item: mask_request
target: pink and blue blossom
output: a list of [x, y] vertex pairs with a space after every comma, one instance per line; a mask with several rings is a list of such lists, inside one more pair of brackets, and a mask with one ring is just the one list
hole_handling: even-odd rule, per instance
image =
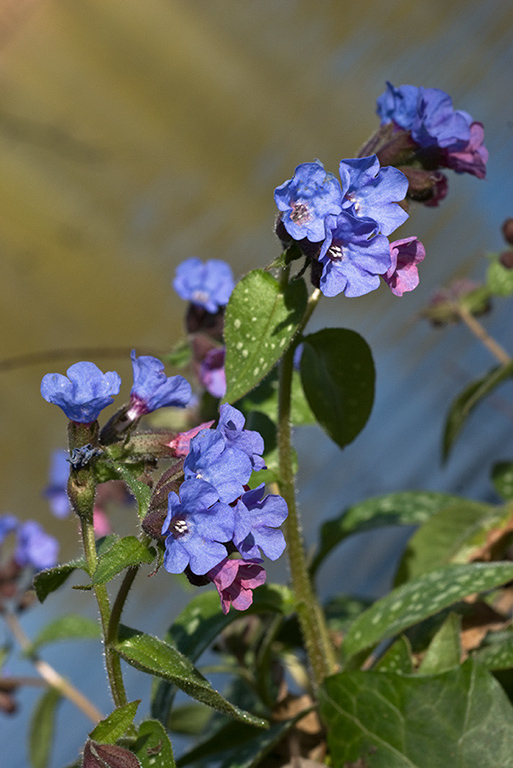
[[208, 576], [215, 586], [219, 594], [223, 613], [228, 614], [231, 605], [237, 610], [242, 611], [246, 610], [252, 605], [253, 599], [252, 590], [263, 584], [266, 579], [266, 572], [260, 560], [225, 559], [208, 572]]
[[184, 462], [184, 473], [186, 479], [200, 479], [210, 483], [216, 490], [218, 500], [229, 504], [242, 495], [245, 485], [251, 476], [252, 464], [249, 457], [242, 451], [229, 446], [225, 438], [218, 430], [204, 430], [191, 440], [189, 452]]
[[184, 407], [188, 404], [192, 393], [190, 384], [183, 376], [177, 375], [170, 377], [166, 376], [163, 363], [157, 358], [150, 356], [137, 356], [134, 349], [131, 354], [134, 381], [131, 392], [129, 409], [127, 415], [132, 420], [163, 407]]
[[400, 297], [406, 292], [414, 290], [417, 286], [419, 282], [419, 278], [417, 264], [423, 261], [425, 257], [425, 249], [421, 242], [415, 237], [411, 237], [404, 239], [395, 241], [390, 244], [391, 266], [383, 278], [390, 288], [393, 294]]

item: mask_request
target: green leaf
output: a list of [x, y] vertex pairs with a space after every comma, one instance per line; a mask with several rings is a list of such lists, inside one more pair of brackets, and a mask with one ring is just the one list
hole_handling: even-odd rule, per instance
[[489, 670], [500, 670], [513, 668], [513, 634], [510, 629], [505, 631], [493, 633], [487, 636], [487, 641], [489, 644], [482, 647], [473, 654], [473, 658]]
[[441, 673], [457, 667], [460, 663], [461, 657], [461, 644], [460, 640], [461, 622], [461, 617], [455, 613], [450, 613], [445, 621], [435, 635], [428, 648], [419, 669], [419, 674], [424, 675], [431, 675]]
[[396, 585], [417, 577], [448, 563], [458, 561], [458, 554], [467, 542], [484, 528], [487, 522], [498, 519], [497, 508], [490, 505], [469, 500], [461, 499], [444, 507], [429, 518], [413, 535], [409, 541], [398, 570]]
[[[222, 631], [234, 621], [240, 618], [240, 613], [232, 611], [225, 615], [221, 609], [217, 592], [206, 591], [196, 595], [174, 621], [167, 633], [165, 640], [191, 662], [196, 661]], [[295, 610], [295, 599], [290, 589], [284, 585], [265, 584], [254, 591], [253, 605], [245, 612], [246, 615], [266, 612], [279, 613], [286, 616]], [[163, 722], [167, 722], [171, 716], [170, 711], [174, 696], [174, 687], [162, 679], [155, 688], [152, 698], [152, 714]]]
[[[277, 368], [274, 368], [259, 385], [234, 405], [246, 414], [256, 411], [265, 414], [275, 423], [277, 419], [279, 382]], [[303, 391], [299, 372], [294, 369], [292, 379], [291, 406], [291, 423], [296, 426], [315, 424], [316, 420], [309, 406]]]
[[73, 639], [83, 640], [84, 639], [99, 639], [101, 636], [101, 629], [98, 621], [78, 614], [70, 614], [60, 617], [47, 624], [37, 635], [26, 652], [26, 656], [32, 654], [43, 646], [54, 642]]
[[48, 688], [39, 699], [32, 713], [31, 719], [29, 739], [29, 752], [32, 768], [47, 768], [50, 762], [53, 739], [55, 727], [55, 717], [57, 707], [62, 698], [60, 691], [54, 688]]
[[198, 703], [192, 703], [174, 707], [166, 723], [167, 729], [173, 733], [191, 736], [203, 733], [213, 713], [209, 707]]
[[505, 500], [513, 500], [513, 462], [496, 462], [492, 468], [492, 482], [497, 493]]
[[231, 704], [216, 691], [194, 666], [191, 661], [181, 654], [177, 649], [157, 638], [121, 625], [120, 630], [120, 640], [112, 646], [125, 661], [139, 670], [162, 678], [174, 684], [195, 699], [239, 721], [266, 728], [266, 722], [262, 719], [240, 709]]
[[375, 370], [370, 348], [362, 337], [355, 332], [347, 329], [329, 328], [304, 337], [300, 368], [303, 387], [309, 405], [318, 422], [334, 442], [342, 448], [352, 442], [364, 427], [370, 415], [374, 399]]
[[369, 609], [359, 616], [351, 626], [344, 640], [343, 649], [347, 659], [383, 640], [396, 634], [453, 604], [469, 594], [478, 593], [500, 586], [513, 578], [513, 563], [479, 563], [451, 565], [428, 573], [399, 587], [373, 604]]
[[486, 277], [486, 284], [491, 293], [498, 296], [511, 296], [513, 293], [513, 270], [503, 266], [498, 257], [496, 257], [489, 265]]
[[154, 559], [156, 555], [156, 551], [153, 547], [133, 536], [126, 536], [114, 542], [110, 549], [99, 558], [92, 582], [92, 586], [105, 583], [109, 581], [126, 568], [137, 566], [143, 563], [151, 563]]
[[412, 652], [410, 644], [407, 638], [402, 634], [387, 650], [376, 665], [375, 669], [381, 672], [389, 672], [397, 674], [412, 674], [413, 670], [412, 657]]
[[68, 578], [73, 572], [79, 568], [87, 572], [87, 567], [84, 559], [77, 559], [66, 564], [57, 566], [53, 568], [44, 570], [35, 575], [33, 583], [38, 600], [42, 603], [50, 594], [58, 589]]
[[227, 383], [227, 390], [224, 402], [234, 402], [251, 390], [265, 377], [287, 349], [297, 329], [306, 309], [307, 297], [306, 285], [302, 279], [291, 282], [283, 292], [277, 281], [269, 274], [262, 270], [254, 270], [247, 275], [235, 286], [226, 309], [224, 330], [226, 346], [225, 370]]
[[117, 740], [123, 736], [133, 723], [140, 700], [136, 700], [116, 709], [110, 714], [96, 725], [89, 735], [91, 739], [98, 742], [108, 744], [115, 744]]
[[422, 524], [434, 514], [449, 504], [460, 500], [459, 497], [442, 493], [409, 491], [407, 492], [390, 494], [369, 499], [345, 510], [337, 517], [324, 523], [320, 529], [320, 541], [319, 550], [312, 563], [311, 569], [314, 574], [326, 556], [342, 541], [350, 535], [387, 526], [410, 525]]
[[190, 343], [188, 340], [179, 341], [172, 350], [161, 357], [162, 361], [166, 364], [179, 369], [183, 368], [191, 362], [192, 356], [192, 351]]
[[513, 375], [513, 360], [509, 363], [501, 365], [494, 368], [483, 377], [471, 383], [456, 397], [451, 406], [445, 424], [443, 440], [443, 461], [447, 459], [454, 443], [465, 423], [469, 415], [482, 399], [488, 395], [498, 386]]
[[[34, 578], [34, 586], [38, 599], [42, 604], [46, 598], [50, 594], [61, 586], [75, 570], [80, 569], [88, 573], [87, 563], [84, 558], [80, 558], [65, 564], [56, 566], [56, 567], [39, 572]], [[97, 554], [100, 556], [109, 549], [112, 544], [117, 538], [114, 534], [100, 538], [96, 543]]]
[[176, 765], [173, 754], [172, 746], [168, 736], [162, 724], [155, 720], [146, 720], [140, 724], [138, 731], [138, 736], [132, 750], [139, 760], [141, 764], [142, 768], [175, 768]]
[[434, 677], [406, 676], [383, 672], [345, 672], [327, 679], [321, 694], [321, 713], [328, 726], [328, 738], [333, 768], [346, 768], [350, 765], [360, 765], [375, 768], [478, 768], [510, 768], [513, 748], [513, 709], [499, 683], [484, 669], [470, 661], [458, 668]]

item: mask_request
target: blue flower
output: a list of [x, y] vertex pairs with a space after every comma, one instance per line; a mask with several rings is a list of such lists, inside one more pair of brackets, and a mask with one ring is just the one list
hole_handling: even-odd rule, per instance
[[189, 258], [178, 266], [173, 284], [175, 289], [181, 298], [203, 308], [209, 313], [214, 314], [228, 303], [232, 291], [234, 287], [234, 281], [231, 268], [225, 261], [211, 259], [204, 263], [199, 258]]
[[282, 221], [285, 228], [292, 238], [296, 240], [301, 240], [305, 238], [312, 242], [321, 242], [324, 238], [324, 224], [327, 214], [337, 215], [342, 209], [342, 192], [339, 182], [333, 174], [326, 172], [321, 162], [317, 160], [311, 163], [303, 163], [296, 168], [293, 178], [285, 182], [275, 190], [274, 197], [277, 207], [282, 213]]
[[189, 452], [184, 463], [184, 472], [186, 480], [195, 478], [203, 480], [211, 484], [217, 491], [217, 499], [229, 504], [242, 495], [245, 485], [251, 476], [252, 466], [250, 459], [243, 451], [230, 447], [222, 434], [215, 430], [203, 430], [191, 440]]
[[380, 283], [379, 275], [385, 274], [391, 268], [391, 259], [388, 238], [383, 235], [375, 235], [375, 223], [368, 219], [358, 219], [345, 212], [336, 217], [329, 217], [326, 226], [326, 238], [322, 245], [319, 258], [323, 268], [320, 280], [320, 288], [324, 295], [330, 297], [343, 293], [348, 297], [358, 297], [378, 288]]
[[156, 358], [151, 356], [141, 356], [137, 358], [134, 349], [131, 354], [134, 382], [130, 397], [130, 407], [127, 415], [132, 420], [163, 407], [185, 407], [191, 398], [191, 387], [185, 378], [179, 375], [167, 377], [164, 370], [164, 364]]
[[20, 524], [17, 531], [17, 541], [14, 555], [14, 559], [20, 567], [30, 567], [37, 571], [55, 566], [58, 558], [59, 544], [57, 540], [52, 536], [46, 533], [40, 524], [35, 521], [28, 520]]
[[48, 499], [52, 513], [59, 518], [63, 518], [72, 513], [67, 491], [67, 487], [70, 470], [69, 453], [66, 449], [59, 449], [52, 453], [49, 484], [44, 490], [44, 495]]
[[377, 223], [376, 231], [384, 235], [389, 235], [408, 218], [408, 214], [397, 202], [403, 200], [408, 192], [408, 181], [405, 175], [395, 167], [389, 166], [382, 168], [376, 155], [367, 157], [341, 160], [339, 169], [344, 197], [343, 208], [349, 213], [359, 218], [368, 218]]
[[237, 502], [235, 509], [235, 522], [233, 540], [235, 545], [244, 559], [260, 558], [260, 548], [269, 559], [274, 560], [280, 557], [286, 546], [283, 534], [279, 528], [286, 518], [288, 513], [287, 505], [284, 499], [278, 495], [268, 495], [262, 499], [266, 485], [262, 484], [258, 488], [246, 492]]
[[229, 542], [233, 536], [234, 516], [233, 510], [229, 505], [217, 501], [218, 497], [217, 491], [206, 481], [196, 480], [185, 480], [180, 489], [180, 498], [175, 492], [170, 492], [168, 498], [168, 513], [162, 528], [162, 534], [166, 535], [165, 546], [164, 566], [169, 573], [181, 573], [189, 565], [194, 574], [201, 575], [213, 568], [227, 556], [227, 549], [223, 542]]
[[244, 415], [234, 407], [228, 404], [224, 404], [220, 406], [220, 418], [216, 431], [222, 434], [230, 448], [234, 448], [242, 452], [249, 457], [253, 471], [258, 471], [265, 468], [265, 463], [261, 455], [264, 450], [264, 441], [260, 434], [256, 431], [244, 429], [245, 421]]
[[41, 393], [45, 401], [58, 405], [70, 420], [82, 423], [90, 423], [95, 421], [102, 410], [107, 406], [113, 403], [112, 395], [118, 394], [122, 380], [116, 372], [103, 373], [93, 362], [79, 362], [67, 368], [67, 376], [57, 373], [47, 374], [43, 377], [41, 385]]

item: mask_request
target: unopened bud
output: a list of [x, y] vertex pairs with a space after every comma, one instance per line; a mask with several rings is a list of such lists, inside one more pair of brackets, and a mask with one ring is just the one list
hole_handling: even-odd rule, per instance
[[513, 218], [509, 218], [504, 221], [502, 228], [502, 232], [505, 240], [508, 244], [513, 245]]

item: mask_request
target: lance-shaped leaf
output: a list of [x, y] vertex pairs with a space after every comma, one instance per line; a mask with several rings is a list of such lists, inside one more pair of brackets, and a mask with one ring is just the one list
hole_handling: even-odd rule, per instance
[[[192, 662], [196, 661], [199, 657], [225, 628], [234, 621], [240, 618], [240, 613], [234, 610], [225, 615], [221, 610], [218, 593], [211, 591], [196, 595], [174, 621], [168, 631], [165, 640], [174, 648]], [[244, 614], [269, 612], [288, 615], [294, 611], [295, 603], [293, 594], [289, 588], [283, 585], [265, 584], [255, 590], [253, 604]], [[164, 679], [155, 686], [152, 698], [152, 715], [167, 723], [169, 719], [176, 688]]]
[[311, 567], [314, 574], [326, 556], [342, 541], [350, 535], [386, 526], [415, 525], [422, 524], [434, 514], [449, 504], [460, 500], [459, 497], [444, 493], [410, 491], [406, 492], [390, 494], [369, 499], [345, 510], [337, 517], [324, 523], [320, 529], [320, 539], [319, 550], [314, 559]]
[[461, 656], [461, 644], [460, 640], [461, 622], [461, 617], [455, 613], [450, 613], [447, 618], [433, 638], [428, 648], [419, 668], [419, 674], [424, 675], [429, 675], [441, 673], [456, 667], [460, 664]]
[[469, 415], [482, 399], [488, 395], [508, 378], [513, 375], [513, 361], [494, 368], [483, 377], [471, 383], [456, 397], [451, 406], [445, 424], [443, 440], [443, 456], [444, 462], [448, 457], [451, 449]]
[[83, 640], [84, 639], [99, 639], [101, 636], [101, 629], [98, 621], [78, 614], [69, 614], [57, 618], [42, 628], [32, 642], [25, 655], [30, 655], [45, 645], [55, 642], [73, 639]]
[[137, 566], [143, 563], [151, 563], [154, 559], [156, 555], [156, 551], [153, 547], [133, 536], [127, 536], [114, 542], [111, 548], [100, 556], [92, 581], [92, 585], [96, 585], [105, 583], [109, 581], [126, 568], [130, 567]]
[[95, 741], [107, 744], [113, 744], [124, 735], [133, 722], [140, 700], [136, 700], [116, 709], [104, 719], [100, 721], [90, 733], [89, 737]]
[[374, 669], [384, 672], [392, 672], [396, 674], [412, 674], [413, 670], [412, 651], [411, 646], [407, 638], [402, 634], [387, 650], [379, 660]]
[[473, 658], [489, 670], [500, 670], [513, 668], [513, 633], [510, 629], [490, 634], [487, 638], [489, 644], [484, 646], [473, 654]]
[[321, 713], [328, 726], [328, 740], [333, 768], [361, 765], [376, 768], [429, 768], [451, 766], [466, 768], [506, 768], [510, 765], [513, 748], [513, 708], [498, 682], [482, 667], [468, 660], [462, 667], [432, 677], [405, 676], [384, 672], [344, 672], [327, 679], [321, 693]]
[[60, 692], [54, 688], [50, 688], [43, 693], [38, 701], [32, 713], [29, 737], [29, 751], [31, 764], [32, 768], [48, 768], [50, 762], [53, 739], [55, 727], [55, 718], [57, 707], [62, 698]]
[[307, 290], [303, 279], [292, 282], [283, 290], [275, 279], [263, 270], [254, 270], [244, 277], [235, 287], [232, 293], [226, 310], [224, 331], [226, 347], [225, 369], [227, 386], [225, 401], [232, 403], [254, 388], [269, 372], [288, 347], [303, 317], [307, 301]]
[[352, 442], [364, 427], [370, 415], [374, 399], [375, 370], [370, 348], [362, 337], [352, 330], [331, 328], [319, 331], [305, 337], [300, 367], [302, 384], [309, 405], [318, 422], [334, 442], [342, 448]]
[[243, 722], [266, 728], [267, 722], [231, 704], [216, 690], [211, 685], [186, 657], [180, 653], [177, 649], [157, 638], [121, 625], [119, 634], [120, 640], [112, 646], [123, 659], [136, 668], [142, 671], [164, 679], [174, 684], [190, 696], [227, 715]]
[[513, 579], [513, 563], [473, 563], [460, 565], [450, 565], [428, 573], [399, 587], [375, 603], [355, 620], [344, 639], [343, 649], [347, 659], [385, 639], [391, 637], [460, 600], [470, 594], [483, 592], [499, 586]]

